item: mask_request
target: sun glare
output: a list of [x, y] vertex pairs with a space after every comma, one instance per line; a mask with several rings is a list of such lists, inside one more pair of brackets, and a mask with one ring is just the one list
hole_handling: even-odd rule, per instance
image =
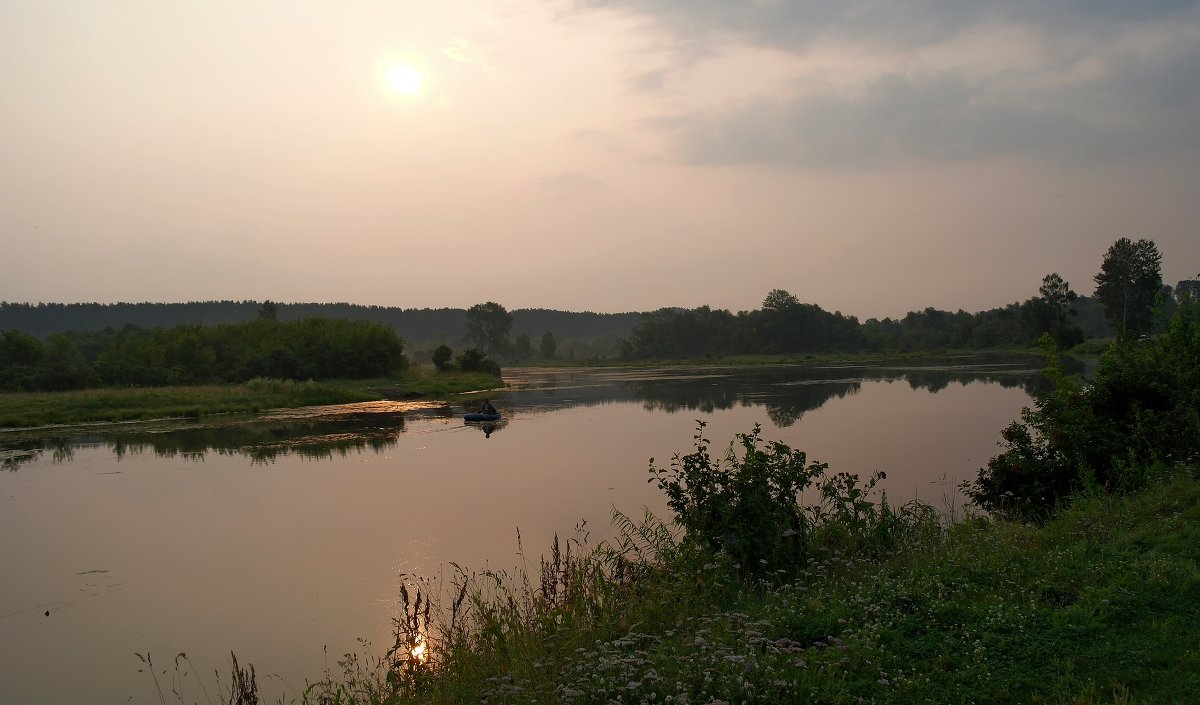
[[427, 661], [428, 657], [426, 641], [423, 635], [418, 635], [418, 639], [410, 650], [411, 657], [422, 664]]
[[390, 66], [387, 72], [387, 81], [392, 90], [401, 95], [410, 96], [416, 94], [421, 88], [424, 82], [424, 78], [419, 70], [410, 64], [397, 63]]

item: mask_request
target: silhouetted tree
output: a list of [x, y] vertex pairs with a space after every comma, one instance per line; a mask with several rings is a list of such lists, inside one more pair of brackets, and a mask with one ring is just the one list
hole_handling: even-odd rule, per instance
[[501, 353], [508, 347], [508, 334], [512, 326], [512, 315], [500, 304], [492, 301], [472, 306], [467, 312], [467, 336], [474, 346], [490, 355]]
[[781, 289], [773, 289], [764, 299], [762, 306], [762, 311], [784, 311], [800, 304], [799, 300], [796, 297], [785, 290]]
[[552, 332], [547, 331], [542, 336], [540, 344], [540, 354], [542, 359], [551, 360], [555, 358], [557, 347], [555, 337]]
[[1189, 280], [1181, 280], [1174, 289], [1174, 294], [1177, 301], [1181, 301], [1185, 298], [1195, 301], [1200, 301], [1200, 278]]
[[274, 321], [278, 320], [278, 311], [277, 304], [269, 300], [265, 300], [261, 305], [258, 311], [258, 317], [262, 319], [270, 320]]
[[1128, 335], [1150, 332], [1153, 306], [1162, 286], [1160, 265], [1162, 257], [1153, 241], [1142, 239], [1134, 242], [1128, 238], [1120, 238], [1106, 252], [1100, 272], [1094, 277], [1097, 284], [1095, 295], [1104, 305], [1107, 316], [1122, 338]]
[[1070, 324], [1070, 318], [1073, 312], [1072, 305], [1078, 296], [1057, 272], [1045, 276], [1039, 290], [1039, 296], [1028, 300], [1022, 307], [1022, 313], [1030, 330], [1031, 336], [1035, 338], [1046, 332], [1052, 336], [1058, 348], [1063, 349], [1082, 342], [1083, 337], [1081, 329]]

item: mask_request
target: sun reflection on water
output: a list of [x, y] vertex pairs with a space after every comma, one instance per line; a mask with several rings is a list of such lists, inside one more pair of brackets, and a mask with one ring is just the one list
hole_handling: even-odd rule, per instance
[[414, 643], [410, 650], [410, 654], [412, 658], [421, 663], [425, 663], [429, 657], [426, 638], [424, 634], [418, 634]]

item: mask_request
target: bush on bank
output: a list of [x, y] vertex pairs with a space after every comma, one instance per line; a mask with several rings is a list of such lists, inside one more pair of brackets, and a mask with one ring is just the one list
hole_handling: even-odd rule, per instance
[[977, 505], [992, 512], [1019, 519], [1043, 519], [1077, 492], [1092, 486], [1113, 490], [1138, 489], [1176, 462], [1194, 462], [1200, 452], [1200, 303], [1185, 300], [1177, 307], [1166, 334], [1150, 339], [1127, 338], [1116, 343], [1102, 356], [1095, 376], [1088, 384], [1063, 372], [1049, 340], [1042, 340], [1050, 361], [1047, 371], [1055, 390], [1037, 399], [1036, 404], [1002, 432], [1005, 450], [990, 461], [966, 490]]

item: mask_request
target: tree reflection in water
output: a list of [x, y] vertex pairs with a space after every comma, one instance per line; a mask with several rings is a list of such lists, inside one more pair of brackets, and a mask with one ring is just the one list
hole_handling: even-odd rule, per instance
[[[1031, 397], [1045, 390], [1048, 383], [1039, 372], [1042, 365], [1038, 356], [975, 356], [904, 365], [777, 366], [631, 369], [514, 370], [510, 377], [515, 389], [498, 395], [506, 405], [523, 413], [542, 413], [579, 406], [636, 402], [647, 410], [667, 412], [728, 410], [737, 407], [763, 407], [773, 424], [787, 428], [827, 402], [858, 393], [865, 382], [906, 382], [911, 388], [936, 393], [954, 384], [989, 383], [1025, 390]], [[162, 457], [179, 457], [200, 460], [208, 453], [248, 456], [254, 464], [270, 464], [279, 456], [293, 454], [308, 459], [323, 459], [369, 450], [381, 452], [396, 445], [412, 411], [345, 411], [346, 407], [329, 407], [306, 417], [301, 409], [294, 418], [119, 427], [101, 431], [78, 429], [42, 435], [23, 434], [7, 443], [0, 437], [0, 467], [12, 472], [47, 455], [55, 462], [71, 461], [77, 448], [109, 445], [117, 456], [150, 452]], [[457, 415], [449, 405], [423, 407], [418, 414], [448, 420]], [[500, 422], [466, 423], [489, 437], [509, 424], [509, 417]], [[1067, 359], [1072, 372], [1084, 372], [1081, 362]]]

